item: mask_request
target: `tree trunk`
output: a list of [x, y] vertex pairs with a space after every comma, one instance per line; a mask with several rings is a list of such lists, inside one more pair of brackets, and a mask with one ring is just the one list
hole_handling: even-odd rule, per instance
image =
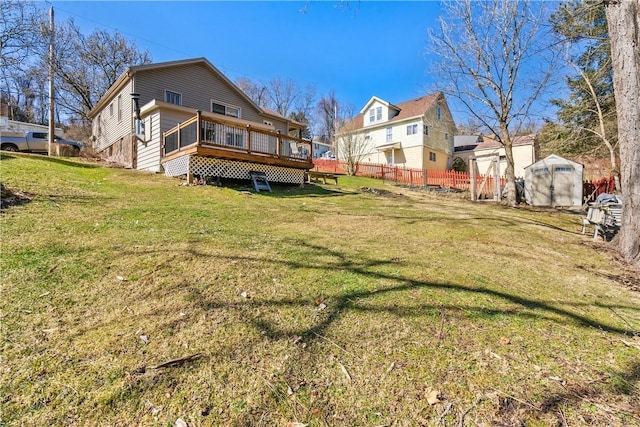
[[502, 124], [501, 127], [502, 136], [501, 137], [502, 143], [505, 149], [505, 155], [507, 162], [505, 173], [505, 187], [504, 191], [507, 202], [510, 206], [516, 206], [518, 202], [517, 200], [515, 180], [515, 169], [514, 167], [515, 163], [513, 155], [513, 142], [507, 126], [506, 124]]
[[620, 153], [621, 181], [623, 204], [621, 229], [617, 240], [620, 253], [626, 260], [634, 262], [640, 267], [640, 109], [638, 105], [640, 98], [640, 0], [613, 0], [607, 3], [606, 12], [612, 52], [613, 79], [617, 113]]

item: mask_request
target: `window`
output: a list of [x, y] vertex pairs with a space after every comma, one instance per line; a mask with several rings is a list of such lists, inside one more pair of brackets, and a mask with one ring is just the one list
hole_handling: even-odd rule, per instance
[[437, 161], [436, 160], [436, 153], [434, 152], [429, 152], [429, 160], [433, 162]]
[[113, 103], [110, 103], [109, 108], [110, 113], [110, 117], [114, 116], [113, 115]]
[[215, 113], [237, 118], [240, 118], [240, 108], [215, 101], [211, 101], [211, 112]]
[[377, 107], [376, 110], [376, 120], [382, 120], [382, 107]]
[[264, 124], [268, 126], [273, 126], [273, 123], [271, 121], [263, 120], [263, 124]]
[[386, 130], [386, 142], [392, 142], [393, 137], [392, 134], [392, 127], [387, 127]]
[[426, 125], [424, 125], [423, 128], [423, 134], [427, 136], [429, 135], [429, 127]]
[[122, 108], [121, 95], [118, 95], [117, 102], [117, 107], [118, 121], [121, 121], [122, 119]]
[[442, 117], [442, 114], [441, 107], [439, 104], [437, 107], [437, 120], [440, 121]]
[[182, 105], [181, 93], [172, 92], [172, 91], [165, 90], [165, 100], [166, 102], [178, 105]]
[[369, 122], [374, 122], [375, 120], [375, 111], [372, 107], [369, 111]]
[[449, 139], [448, 134], [449, 133], [445, 133], [444, 135], [444, 139], [447, 140]]
[[416, 124], [411, 124], [413, 125], [408, 125], [406, 129], [406, 134], [408, 135], [412, 135], [417, 134], [418, 125]]
[[364, 139], [366, 140], [370, 139], [370, 134], [368, 131], [364, 133]]

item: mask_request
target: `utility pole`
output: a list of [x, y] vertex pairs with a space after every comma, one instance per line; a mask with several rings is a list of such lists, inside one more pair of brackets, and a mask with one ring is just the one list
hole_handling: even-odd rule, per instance
[[54, 92], [54, 45], [55, 39], [54, 16], [54, 11], [52, 6], [50, 9], [50, 23], [49, 34], [50, 38], [49, 51], [49, 109], [48, 132], [48, 154], [49, 156], [53, 155], [55, 125], [54, 120], [55, 109]]

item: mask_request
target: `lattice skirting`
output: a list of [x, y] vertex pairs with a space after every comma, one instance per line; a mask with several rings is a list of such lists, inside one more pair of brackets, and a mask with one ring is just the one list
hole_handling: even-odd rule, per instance
[[206, 157], [186, 155], [169, 161], [163, 164], [166, 176], [172, 177], [184, 175], [190, 172], [194, 175], [235, 179], [244, 179], [249, 180], [249, 171], [260, 171], [265, 173], [269, 181], [283, 183], [300, 184], [304, 184], [304, 170], [300, 169], [281, 167], [255, 163], [226, 160]]

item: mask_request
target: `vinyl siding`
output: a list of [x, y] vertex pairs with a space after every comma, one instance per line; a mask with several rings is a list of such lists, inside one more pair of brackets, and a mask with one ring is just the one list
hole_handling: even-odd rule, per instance
[[234, 88], [203, 64], [189, 64], [159, 69], [140, 71], [135, 76], [135, 89], [141, 96], [139, 105], [144, 105], [154, 99], [165, 101], [165, 89], [181, 94], [183, 106], [204, 111], [211, 112], [211, 99], [241, 108], [241, 118], [252, 121], [263, 123], [263, 119], [252, 105], [236, 92]]
[[[433, 149], [441, 151], [449, 156], [453, 156], [453, 139], [455, 132], [455, 127], [453, 119], [449, 110], [445, 102], [441, 102], [441, 119], [437, 120], [437, 106], [435, 105], [425, 113], [424, 123], [429, 126], [429, 135], [424, 137], [424, 145]], [[445, 134], [449, 137], [445, 140]]]
[[[107, 103], [93, 122], [93, 135], [97, 137], [94, 143], [94, 148], [99, 152], [104, 150], [121, 139], [130, 135], [133, 121], [132, 102], [130, 94], [133, 88], [130, 81], [123, 89], [112, 98], [111, 102]], [[121, 106], [122, 110], [120, 115], [121, 119], [118, 121], [118, 95], [121, 99]], [[113, 105], [113, 115], [110, 114], [110, 105]]]
[[[526, 145], [514, 145], [512, 148], [512, 152], [514, 159], [514, 172], [516, 178], [524, 178], [525, 174], [525, 168], [535, 162], [534, 147], [531, 143]], [[505, 176], [507, 164], [506, 159], [506, 153], [504, 147], [480, 150], [475, 150], [473, 154], [476, 156], [485, 156], [489, 155], [500, 156], [500, 175]], [[481, 157], [477, 159], [477, 166], [480, 174], [486, 174], [492, 161], [492, 157]]]
[[161, 156], [161, 140], [162, 134], [160, 128], [160, 112], [156, 110], [144, 118], [146, 127], [145, 131], [146, 141], [138, 141], [137, 150], [137, 169], [142, 170], [147, 170], [155, 172], [160, 172], [161, 170], [160, 162]]

